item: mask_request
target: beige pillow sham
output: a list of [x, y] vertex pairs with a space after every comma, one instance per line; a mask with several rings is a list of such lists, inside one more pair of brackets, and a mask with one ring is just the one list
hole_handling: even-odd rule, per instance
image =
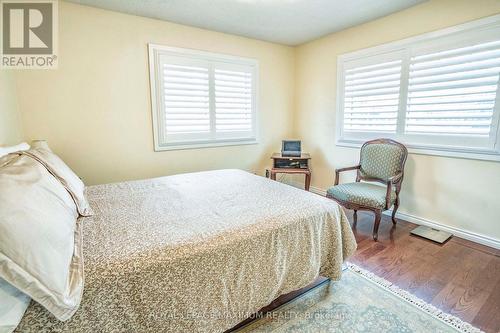
[[39, 303], [60, 320], [68, 320], [78, 308], [83, 290], [83, 259], [81, 253], [81, 236], [80, 225], [77, 220], [78, 214], [74, 201], [66, 189], [41, 163], [27, 155], [11, 155], [7, 163], [0, 167], [0, 235], [0, 277]]
[[34, 158], [45, 166], [49, 172], [59, 179], [59, 180], [69, 192], [73, 198], [78, 209], [79, 214], [83, 216], [89, 216], [93, 214], [88, 202], [85, 197], [85, 185], [77, 175], [56, 155], [51, 150], [40, 148], [36, 148], [20, 153], [28, 155]]

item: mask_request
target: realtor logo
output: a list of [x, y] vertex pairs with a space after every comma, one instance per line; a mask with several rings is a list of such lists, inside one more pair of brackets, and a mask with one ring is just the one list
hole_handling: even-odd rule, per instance
[[1, 28], [1, 60], [0, 67], [4, 69], [12, 68], [15, 69], [52, 69], [57, 68], [57, 0], [45, 0], [41, 1], [33, 0], [29, 1], [25, 0], [0, 0], [0, 16], [2, 21]]

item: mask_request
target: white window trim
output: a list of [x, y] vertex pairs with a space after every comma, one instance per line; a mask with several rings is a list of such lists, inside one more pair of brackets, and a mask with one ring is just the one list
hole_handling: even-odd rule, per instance
[[[359, 139], [345, 139], [343, 131], [343, 107], [344, 103], [343, 99], [344, 87], [344, 63], [346, 62], [396, 51], [417, 43], [448, 36], [458, 33], [470, 31], [475, 31], [479, 34], [483, 29], [500, 28], [500, 14], [436, 31], [384, 44], [344, 54], [338, 56], [337, 63], [337, 89], [336, 94], [337, 98], [336, 105], [336, 146], [353, 147], [359, 148], [367, 140]], [[438, 145], [427, 144], [421, 145], [406, 143], [402, 140], [408, 147], [410, 153], [441, 156], [494, 161], [500, 161], [500, 91], [497, 90], [494, 118], [492, 120], [492, 129], [495, 140], [494, 149], [487, 149]], [[386, 137], [398, 139], [398, 135], [380, 133], [380, 137]], [[500, 90], [500, 83], [498, 89]]]
[[[152, 43], [148, 43], [151, 104], [154, 145], [154, 150], [158, 152], [160, 151], [179, 150], [204, 148], [228, 146], [243, 145], [251, 145], [259, 143], [259, 125], [258, 105], [259, 65], [256, 59], [242, 57], [197, 50], [166, 46]], [[252, 65], [254, 69], [254, 86], [252, 100], [254, 137], [246, 139], [226, 139], [208, 140], [188, 142], [168, 143], [161, 141], [162, 134], [159, 125], [159, 119], [162, 115], [161, 99], [162, 95], [157, 91], [161, 85], [159, 81], [160, 77], [157, 72], [160, 68], [158, 54], [165, 53], [176, 53], [180, 55], [192, 55], [209, 60], [215, 60], [232, 64]]]

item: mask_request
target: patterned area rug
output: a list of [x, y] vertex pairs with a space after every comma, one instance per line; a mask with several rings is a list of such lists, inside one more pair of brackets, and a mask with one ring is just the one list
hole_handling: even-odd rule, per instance
[[444, 313], [440, 310], [391, 284], [390, 282], [352, 264], [349, 264], [340, 281], [336, 282], [327, 281], [304, 294], [256, 320], [238, 331], [247, 333], [271, 332], [276, 333], [305, 332], [353, 332], [379, 333], [386, 332], [400, 333], [413, 332], [431, 332], [442, 333], [447, 332], [480, 333], [480, 330], [454, 316]]

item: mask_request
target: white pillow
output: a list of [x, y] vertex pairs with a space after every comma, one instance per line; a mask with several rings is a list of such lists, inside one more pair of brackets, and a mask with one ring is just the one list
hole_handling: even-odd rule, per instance
[[0, 157], [4, 156], [10, 153], [20, 151], [25, 151], [30, 149], [30, 146], [26, 143], [24, 142], [17, 145], [4, 147], [0, 147]]
[[64, 321], [70, 318], [79, 307], [83, 290], [83, 260], [81, 250], [81, 227], [77, 220], [78, 214], [74, 201], [66, 189], [41, 163], [27, 155], [17, 155], [0, 168], [0, 240], [0, 277], [16, 288], [24, 293], [43, 306], [57, 318]]
[[0, 333], [12, 333], [18, 325], [22, 318], [31, 300], [30, 297], [21, 292], [9, 284], [4, 280], [0, 278]]
[[44, 165], [47, 170], [57, 178], [68, 191], [74, 200], [77, 207], [78, 211], [81, 216], [90, 216], [93, 214], [89, 204], [85, 196], [85, 186], [81, 179], [56, 155], [51, 150], [43, 148], [30, 149], [32, 150], [22, 152], [22, 154], [28, 155]]

